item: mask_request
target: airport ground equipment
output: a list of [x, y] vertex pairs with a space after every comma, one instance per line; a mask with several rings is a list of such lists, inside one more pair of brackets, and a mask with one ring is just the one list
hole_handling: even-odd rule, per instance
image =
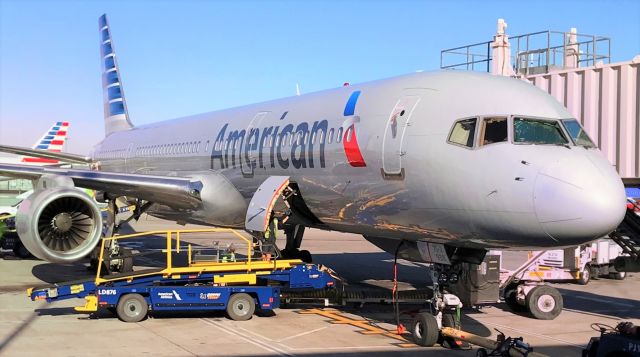
[[582, 357], [598, 357], [613, 356], [640, 357], [640, 327], [634, 325], [630, 322], [619, 322], [615, 328], [601, 323], [595, 323], [591, 325], [592, 329], [600, 333], [600, 337], [592, 337], [587, 346], [582, 353]]
[[523, 341], [522, 337], [517, 338], [507, 337], [501, 332], [497, 330], [498, 334], [496, 341], [450, 327], [443, 327], [441, 333], [443, 336], [452, 338], [456, 340], [464, 341], [474, 345], [481, 346], [477, 351], [476, 356], [479, 357], [496, 356], [531, 357], [544, 357], [545, 355], [534, 352], [532, 347]]
[[[164, 234], [166, 238], [166, 264], [163, 268], [140, 270], [128, 273], [102, 274], [105, 259], [123, 259], [119, 257], [107, 258], [101, 253], [95, 279], [57, 284], [46, 288], [28, 289], [27, 294], [33, 300], [45, 300], [49, 302], [74, 298], [85, 298], [86, 304], [75, 309], [80, 312], [95, 312], [100, 308], [107, 308], [115, 312], [120, 319], [126, 322], [137, 322], [145, 318], [150, 311], [225, 310], [230, 318], [236, 320], [248, 320], [257, 309], [270, 310], [280, 307], [280, 289], [297, 290], [307, 290], [331, 288], [335, 281], [317, 265], [304, 264], [299, 260], [253, 260], [253, 242], [233, 230], [229, 229], [198, 229], [200, 230], [157, 231], [110, 237], [102, 240], [102, 253], [107, 242], [151, 235]], [[196, 255], [198, 249], [189, 244], [184, 247], [180, 244], [181, 236], [188, 233], [231, 233], [246, 244], [246, 256], [227, 256], [225, 261], [221, 255]], [[179, 258], [186, 258], [186, 264], [177, 267], [173, 262]]]
[[616, 231], [612, 232], [609, 237], [622, 247], [623, 251], [627, 256], [618, 257], [614, 262], [614, 266], [617, 271], [624, 272], [640, 272], [640, 204], [635, 200], [629, 200], [624, 219]]
[[[534, 254], [523, 264], [514, 271], [501, 271], [500, 289], [503, 291], [503, 297], [507, 305], [515, 312], [529, 312], [535, 319], [549, 320], [553, 320], [561, 313], [563, 306], [563, 300], [561, 295], [557, 289], [543, 282], [546, 280], [545, 273], [555, 272], [559, 274], [564, 272], [557, 268], [543, 269], [543, 257], [546, 251], [541, 251]], [[554, 278], [551, 274], [548, 278]]]
[[31, 254], [25, 247], [22, 243], [18, 236], [16, 232], [15, 225], [15, 214], [0, 216], [0, 248], [9, 250], [13, 251], [15, 256], [21, 258], [27, 258], [31, 256]]

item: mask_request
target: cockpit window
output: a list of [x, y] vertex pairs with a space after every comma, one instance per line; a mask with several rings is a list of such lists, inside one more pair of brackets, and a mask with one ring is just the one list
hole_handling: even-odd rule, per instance
[[514, 143], [539, 144], [546, 144], [565, 145], [569, 143], [563, 132], [558, 121], [554, 120], [543, 120], [523, 118], [514, 118]]
[[476, 118], [472, 119], [469, 119], [458, 121], [451, 132], [449, 138], [449, 142], [469, 147], [473, 147], [474, 143], [476, 123]]
[[597, 147], [589, 137], [577, 120], [573, 119], [568, 119], [564, 120], [560, 120], [576, 145], [581, 146], [588, 148], [593, 148]]
[[480, 146], [501, 142], [506, 142], [508, 139], [508, 131], [507, 118], [487, 118], [483, 120], [483, 124], [481, 134]]

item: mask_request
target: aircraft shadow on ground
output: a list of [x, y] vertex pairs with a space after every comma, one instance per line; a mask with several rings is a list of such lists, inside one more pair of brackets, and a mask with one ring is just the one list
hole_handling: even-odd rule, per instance
[[[314, 263], [322, 264], [332, 269], [342, 278], [350, 283], [354, 283], [370, 285], [372, 281], [393, 281], [394, 273], [393, 267], [394, 263], [394, 259], [393, 255], [383, 252], [363, 253], [347, 253], [313, 254]], [[421, 265], [407, 262], [403, 260], [399, 260], [397, 277], [399, 282], [410, 284], [413, 288], [425, 288], [429, 287], [430, 281], [429, 270], [425, 267]]]
[[595, 294], [589, 292], [564, 289], [557, 288], [563, 296], [564, 308], [596, 315], [603, 315], [625, 319], [640, 319], [640, 310], [637, 308], [639, 303], [635, 300], [624, 298]]

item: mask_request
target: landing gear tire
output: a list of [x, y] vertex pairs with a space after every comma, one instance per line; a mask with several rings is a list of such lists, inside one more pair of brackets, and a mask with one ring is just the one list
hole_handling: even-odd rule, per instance
[[116, 310], [117, 315], [120, 320], [126, 322], [139, 322], [146, 318], [148, 313], [148, 305], [146, 299], [142, 295], [138, 294], [126, 294], [119, 299]]
[[523, 312], [527, 311], [527, 307], [518, 303], [517, 298], [517, 291], [518, 283], [510, 283], [504, 290], [503, 297], [508, 307], [514, 312]]
[[432, 314], [428, 313], [419, 313], [415, 318], [412, 323], [412, 336], [414, 340], [418, 345], [426, 347], [430, 347], [434, 345], [438, 342], [438, 338], [440, 333], [436, 319]]
[[624, 280], [626, 277], [626, 272], [613, 272], [609, 274], [609, 275], [611, 279], [620, 280]]
[[251, 318], [255, 311], [255, 303], [253, 297], [245, 293], [237, 293], [232, 295], [228, 302], [226, 310], [228, 317], [233, 320], [238, 321], [245, 321]]
[[297, 249], [293, 250], [285, 250], [281, 251], [283, 259], [299, 259], [306, 263], [312, 263], [312, 257], [311, 253], [307, 250], [300, 250]]
[[591, 278], [591, 269], [589, 265], [586, 265], [583, 271], [580, 272], [580, 276], [578, 280], [577, 278], [577, 283], [581, 285], [587, 285], [589, 282]]
[[307, 250], [301, 250], [299, 253], [299, 259], [306, 263], [312, 263], [312, 257], [311, 253]]
[[476, 357], [487, 357], [488, 355], [488, 354], [487, 350], [483, 348], [479, 348], [476, 353]]
[[533, 288], [526, 297], [526, 304], [530, 313], [534, 318], [542, 320], [553, 320], [561, 313], [563, 306], [563, 298], [557, 289], [546, 285], [541, 285]]

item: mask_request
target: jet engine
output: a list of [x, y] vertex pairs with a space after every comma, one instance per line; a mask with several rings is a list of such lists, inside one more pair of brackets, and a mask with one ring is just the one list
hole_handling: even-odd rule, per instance
[[96, 202], [85, 193], [73, 187], [55, 187], [37, 190], [20, 204], [16, 217], [16, 226], [17, 232], [23, 244], [34, 256], [47, 261], [57, 263], [67, 263], [79, 260], [90, 254], [100, 240], [102, 231], [102, 216]]

